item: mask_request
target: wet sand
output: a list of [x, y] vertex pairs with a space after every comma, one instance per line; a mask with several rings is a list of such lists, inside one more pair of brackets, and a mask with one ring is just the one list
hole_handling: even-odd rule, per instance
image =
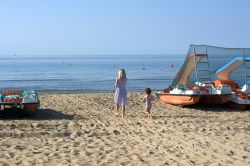
[[40, 96], [41, 104], [40, 110], [36, 114], [18, 119], [0, 119], [0, 165], [109, 165], [238, 165], [250, 165], [250, 111], [241, 112], [228, 109], [224, 107], [213, 107], [198, 106], [190, 108], [184, 108], [158, 103], [153, 108], [153, 120], [148, 120], [143, 113], [143, 108], [139, 106], [142, 97], [142, 93], [129, 93], [129, 105], [127, 109], [126, 118], [116, 117], [115, 114], [112, 93], [86, 94], [73, 94], [45, 93]]

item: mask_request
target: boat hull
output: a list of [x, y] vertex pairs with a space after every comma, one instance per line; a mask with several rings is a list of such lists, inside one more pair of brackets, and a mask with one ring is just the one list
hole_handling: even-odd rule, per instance
[[39, 108], [40, 104], [39, 97], [38, 99], [38, 94], [33, 90], [24, 90], [26, 91], [18, 90], [5, 90], [0, 93], [0, 110], [7, 108], [18, 109], [22, 109], [26, 111], [27, 112], [34, 112]]
[[240, 104], [230, 101], [226, 103], [226, 106], [230, 108], [230, 109], [241, 110], [245, 110], [246, 109], [248, 105], [246, 104]]
[[227, 95], [202, 95], [200, 100], [199, 103], [206, 104], [223, 104], [229, 101], [230, 94], [229, 96], [229, 94]]
[[250, 95], [248, 94], [246, 94], [240, 90], [237, 90], [237, 91], [233, 93], [230, 97], [229, 102], [226, 103], [227, 106], [232, 109], [241, 110], [245, 110], [250, 104]]
[[158, 94], [159, 99], [163, 102], [168, 104], [182, 106], [188, 105], [192, 105], [198, 103], [200, 99], [200, 96], [196, 95], [179, 95], [163, 93], [162, 94]]
[[24, 109], [29, 112], [34, 112], [38, 109], [40, 104], [35, 104], [37, 103], [33, 104], [26, 104], [24, 105]]

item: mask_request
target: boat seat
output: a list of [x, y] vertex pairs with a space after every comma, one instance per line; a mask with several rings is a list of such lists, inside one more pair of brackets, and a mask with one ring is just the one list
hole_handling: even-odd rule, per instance
[[2, 91], [2, 93], [3, 96], [14, 95], [19, 95], [24, 91], [20, 90], [6, 90]]
[[246, 84], [242, 87], [241, 91], [246, 93], [250, 93], [250, 85], [248, 84]]
[[217, 87], [221, 85], [225, 85], [225, 84], [230, 86], [232, 90], [232, 91], [236, 92], [238, 90], [236, 89], [240, 89], [239, 88], [238, 84], [231, 80], [218, 80], [214, 81], [215, 88], [216, 87]]
[[247, 94], [239, 89], [235, 92], [237, 97], [241, 99], [248, 99], [249, 101], [250, 97], [250, 94], [247, 95]]
[[163, 92], [166, 93], [170, 93], [171, 88], [170, 90], [170, 88], [167, 88], [163, 89]]
[[199, 87], [196, 86], [192, 87], [192, 90], [198, 90], [196, 91], [200, 90], [203, 94], [205, 94], [209, 93], [209, 89], [204, 87]]
[[181, 84], [177, 84], [176, 86], [178, 89], [185, 90], [189, 90], [187, 86]]

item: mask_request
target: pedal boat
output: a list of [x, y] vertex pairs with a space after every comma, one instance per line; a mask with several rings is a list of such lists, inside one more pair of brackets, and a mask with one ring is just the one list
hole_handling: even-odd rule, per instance
[[[226, 85], [215, 85], [214, 80], [215, 82], [214, 75], [215, 75], [214, 68], [218, 66], [213, 66], [209, 61], [209, 56], [207, 49], [214, 49], [214, 46], [200, 45], [191, 45], [185, 60], [179, 71], [177, 73], [172, 83], [169, 88], [164, 89], [156, 94], [161, 101], [168, 104], [177, 105], [192, 105], [197, 103], [206, 104], [222, 104], [228, 102], [229, 98], [231, 94], [231, 90], [230, 86]], [[217, 60], [214, 58], [215, 62]]]
[[33, 90], [23, 90], [25, 91], [19, 90], [5, 90], [0, 93], [0, 104], [1, 108], [0, 110], [5, 110], [6, 108], [17, 109], [17, 108], [23, 110], [27, 112], [34, 112], [39, 108], [40, 104], [39, 97], [38, 99], [38, 94]]
[[[231, 87], [232, 91], [232, 93], [230, 97], [228, 102], [225, 104], [229, 107], [233, 109], [241, 110], [245, 110], [250, 104], [250, 80], [248, 80], [250, 77], [248, 70], [249, 70], [245, 63], [250, 62], [250, 57], [246, 57], [242, 56], [243, 57], [237, 57], [232, 60], [216, 72], [218, 78], [220, 78], [220, 81], [218, 81], [218, 84], [224, 85], [228, 85]], [[231, 73], [232, 73], [237, 69], [240, 67], [242, 67], [242, 64], [244, 67], [240, 69], [245, 70], [245, 81], [243, 86], [242, 87], [238, 87], [240, 86], [232, 80], [230, 78]]]

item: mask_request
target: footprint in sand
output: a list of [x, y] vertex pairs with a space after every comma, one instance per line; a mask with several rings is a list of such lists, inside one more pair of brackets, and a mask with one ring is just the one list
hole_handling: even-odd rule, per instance
[[117, 130], [113, 130], [113, 133], [117, 135], [120, 135], [120, 132]]
[[85, 152], [86, 157], [87, 156], [91, 156], [93, 153], [86, 151]]
[[17, 145], [16, 144], [15, 149], [19, 150], [23, 150], [26, 149], [26, 146], [22, 145]]

